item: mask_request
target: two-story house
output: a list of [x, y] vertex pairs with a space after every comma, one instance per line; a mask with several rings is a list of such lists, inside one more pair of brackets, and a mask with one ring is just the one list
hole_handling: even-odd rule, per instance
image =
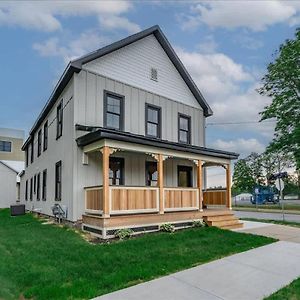
[[[160, 224], [168, 222], [180, 227], [191, 225], [191, 221], [206, 218], [209, 224], [231, 227], [240, 226], [231, 211], [231, 186], [230, 161], [239, 157], [235, 153], [205, 148], [205, 119], [212, 115], [212, 111], [159, 27], [155, 26], [107, 46], [69, 63], [48, 101], [32, 128], [29, 137], [22, 147], [26, 154], [26, 167], [25, 174], [22, 178], [22, 195], [28, 209], [35, 208], [48, 215], [52, 215], [51, 206], [56, 202], [68, 208], [68, 219], [75, 222], [79, 220], [83, 220], [83, 229], [104, 238], [113, 236], [116, 229], [125, 227], [132, 228], [135, 232], [158, 230]], [[226, 169], [227, 189], [219, 191], [205, 191], [205, 167], [218, 165]], [[211, 205], [217, 205], [218, 209], [210, 209]]]

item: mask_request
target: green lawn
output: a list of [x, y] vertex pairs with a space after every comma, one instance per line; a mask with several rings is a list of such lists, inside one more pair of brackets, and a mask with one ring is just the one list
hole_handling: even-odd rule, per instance
[[40, 221], [29, 214], [19, 217], [9, 217], [9, 210], [0, 210], [0, 299], [19, 299], [23, 297], [33, 299], [87, 299], [148, 280], [239, 252], [270, 243], [275, 240], [269, 238], [222, 230], [215, 228], [198, 228], [183, 230], [172, 234], [164, 233], [150, 234], [124, 241], [107, 244], [90, 244], [72, 229], [62, 228], [55, 225], [42, 225]]
[[258, 222], [271, 223], [281, 225], [285, 225], [295, 227], [300, 227], [300, 223], [298, 222], [285, 221], [275, 220], [264, 219], [250, 218], [241, 218], [241, 220], [251, 221]]
[[[267, 210], [282, 211], [282, 207], [281, 204], [265, 204], [259, 205], [244, 203], [246, 204], [239, 204], [235, 205], [233, 204], [232, 208], [239, 210], [239, 209], [244, 210], [262, 210], [260, 211]], [[298, 212], [300, 213], [300, 204], [284, 204], [284, 209], [285, 211]]]
[[299, 278], [295, 280], [291, 283], [291, 284], [283, 288], [277, 292], [266, 298], [264, 299], [267, 300], [286, 300], [284, 299], [293, 300], [300, 300], [300, 278]]

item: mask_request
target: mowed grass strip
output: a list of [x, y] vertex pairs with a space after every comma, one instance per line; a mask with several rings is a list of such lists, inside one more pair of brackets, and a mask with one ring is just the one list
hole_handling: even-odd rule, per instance
[[41, 221], [29, 214], [18, 217], [10, 217], [9, 210], [0, 210], [0, 299], [18, 299], [23, 297], [33, 299], [87, 299], [171, 273], [233, 254], [271, 243], [273, 239], [269, 238], [206, 227], [182, 230], [172, 234], [164, 233], [149, 234], [123, 241], [106, 244], [90, 244], [72, 229], [62, 228], [55, 225], [42, 225]]
[[300, 300], [300, 278], [297, 279], [292, 282], [292, 283], [281, 289], [275, 293], [264, 299], [267, 300], [281, 300], [285, 299], [292, 300]]

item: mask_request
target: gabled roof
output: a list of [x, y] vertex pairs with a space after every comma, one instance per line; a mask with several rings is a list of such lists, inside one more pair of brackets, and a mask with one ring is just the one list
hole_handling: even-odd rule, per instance
[[126, 46], [131, 44], [152, 34], [154, 35], [172, 62], [183, 79], [198, 102], [202, 108], [206, 117], [211, 116], [213, 112], [189, 74], [167, 39], [158, 25], [156, 25], [118, 41], [93, 52], [70, 62], [66, 68], [49, 99], [37, 119], [29, 133], [29, 137], [23, 145], [22, 150], [27, 146], [31, 139], [31, 137], [43, 121], [43, 120], [51, 109], [59, 96], [70, 80], [75, 72], [79, 73], [83, 65], [89, 62]]
[[14, 161], [4, 160], [0, 160], [0, 164], [1, 163], [8, 168], [18, 174], [19, 173], [23, 170], [24, 170], [24, 165], [25, 165], [23, 161]]

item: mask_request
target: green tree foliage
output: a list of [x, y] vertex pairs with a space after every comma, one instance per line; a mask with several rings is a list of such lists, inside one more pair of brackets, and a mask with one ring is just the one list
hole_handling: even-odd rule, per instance
[[253, 177], [251, 169], [248, 165], [246, 159], [239, 159], [235, 164], [233, 176], [233, 182], [232, 191], [233, 195], [236, 195], [245, 192], [252, 192], [253, 188], [255, 185], [255, 181]]
[[265, 107], [261, 114], [261, 120], [271, 119], [275, 118], [276, 120], [275, 134], [273, 140], [267, 150], [275, 151], [279, 151], [293, 154], [296, 162], [296, 169], [300, 174], [300, 31], [299, 28], [296, 32], [294, 39], [286, 40], [275, 54], [274, 62], [270, 63], [267, 69], [267, 74], [262, 78], [263, 86], [258, 90], [260, 94], [272, 97], [272, 103]]
[[265, 178], [263, 172], [263, 165], [262, 156], [255, 152], [252, 152], [246, 159], [247, 164], [249, 167], [250, 168], [252, 177], [256, 184], [260, 184], [261, 185], [265, 183]]

